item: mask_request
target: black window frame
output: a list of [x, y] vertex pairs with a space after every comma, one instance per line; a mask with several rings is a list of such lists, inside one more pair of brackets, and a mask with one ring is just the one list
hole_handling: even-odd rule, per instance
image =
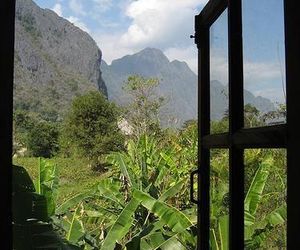
[[[300, 93], [300, 76], [299, 71], [300, 65], [299, 61], [300, 55], [300, 8], [297, 0], [284, 0], [286, 76], [287, 102], [287, 124], [283, 125], [264, 128], [246, 129], [241, 128], [242, 119], [240, 112], [236, 113], [237, 124], [233, 126], [235, 122], [231, 121], [231, 125], [229, 133], [218, 135], [209, 135], [209, 100], [202, 95], [209, 93], [209, 64], [205, 64], [209, 47], [209, 33], [206, 28], [211, 25], [227, 6], [229, 11], [229, 25], [233, 27], [229, 31], [232, 35], [228, 44], [240, 43], [241, 38], [233, 34], [233, 30], [239, 35], [241, 31], [241, 0], [211, 0], [195, 19], [195, 41], [199, 50], [199, 125], [199, 160], [201, 160], [201, 166], [198, 171], [202, 178], [198, 185], [201, 191], [198, 195], [199, 204], [198, 215], [198, 249], [209, 249], [209, 208], [205, 205], [209, 204], [209, 193], [204, 188], [209, 186], [209, 148], [231, 148], [236, 154], [230, 159], [240, 161], [241, 150], [246, 148], [257, 147], [271, 148], [278, 147], [287, 149], [287, 177], [288, 181], [287, 200], [287, 214], [288, 218], [287, 229], [287, 241], [288, 249], [298, 249], [300, 245], [299, 229], [300, 225], [300, 206], [298, 188], [300, 174], [299, 159], [299, 152], [300, 132], [298, 118], [300, 111], [299, 99]], [[3, 0], [0, 7], [0, 24], [2, 35], [0, 42], [0, 70], [1, 74], [0, 95], [0, 138], [1, 142], [0, 159], [1, 207], [1, 249], [12, 249], [11, 183], [12, 147], [13, 85], [14, 47], [14, 34], [15, 0]], [[238, 210], [234, 217], [230, 222], [231, 227], [230, 249], [243, 249], [244, 238], [242, 233], [241, 221], [237, 220], [242, 216]], [[234, 51], [230, 51], [230, 60], [234, 60], [232, 56], [241, 57], [241, 47], [237, 47]], [[237, 100], [231, 100], [231, 112], [233, 111], [232, 102], [240, 102], [242, 97], [240, 85], [236, 94], [240, 93]], [[236, 203], [231, 203], [232, 209], [240, 209], [243, 205], [239, 199]], [[241, 230], [237, 236], [232, 235], [232, 231]], [[241, 185], [241, 183], [234, 183], [232, 179], [230, 184]], [[241, 63], [234, 62], [239, 67]], [[233, 174], [240, 176], [241, 172]], [[233, 244], [234, 239], [238, 240]]]
[[[198, 238], [197, 249], [209, 249], [210, 207], [209, 189], [210, 185], [210, 149], [217, 148], [229, 148], [229, 190], [230, 194], [229, 219], [229, 249], [244, 249], [244, 150], [252, 148], [286, 148], [287, 152], [287, 243], [288, 249], [299, 249], [300, 245], [300, 201], [297, 187], [300, 176], [300, 168], [297, 164], [300, 146], [300, 128], [297, 120], [300, 113], [300, 107], [298, 99], [300, 95], [300, 62], [299, 17], [300, 9], [295, 0], [284, 0], [285, 44], [287, 107], [287, 120], [285, 124], [254, 128], [244, 128], [243, 61], [242, 20], [242, 0], [210, 0], [199, 15], [195, 16], [195, 40], [198, 50], [198, 103], [199, 131], [198, 172], [199, 176], [198, 189]], [[229, 133], [215, 134], [210, 134], [210, 42], [209, 31], [211, 26], [226, 8], [228, 12], [228, 36], [229, 92]]]

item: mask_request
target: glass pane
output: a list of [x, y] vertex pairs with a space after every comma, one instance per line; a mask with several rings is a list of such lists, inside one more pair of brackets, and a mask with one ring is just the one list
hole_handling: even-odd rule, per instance
[[219, 133], [228, 131], [228, 66], [228, 31], [227, 10], [225, 10], [215, 23], [211, 26], [210, 31], [210, 95], [211, 109], [210, 107], [211, 115], [210, 114], [211, 121], [211, 133]]
[[210, 242], [212, 249], [228, 249], [229, 233], [229, 149], [215, 149], [211, 150], [210, 173]]
[[244, 220], [245, 224], [245, 249], [286, 249], [286, 218], [286, 192], [287, 188], [286, 161], [286, 149], [252, 149], [250, 150], [245, 150], [245, 198], [244, 202], [245, 208]]
[[251, 127], [264, 126], [276, 124], [285, 123], [286, 119], [285, 104], [286, 104], [285, 81], [285, 62], [284, 39], [284, 23], [283, 0], [276, 1], [262, 0], [243, 0], [243, 35], [244, 75], [244, 86], [245, 90], [244, 94], [245, 112], [245, 127]]

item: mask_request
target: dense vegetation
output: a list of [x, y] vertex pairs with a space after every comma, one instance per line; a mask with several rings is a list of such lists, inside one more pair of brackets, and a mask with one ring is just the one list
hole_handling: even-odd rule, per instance
[[[191, 203], [189, 196], [189, 173], [197, 168], [198, 136], [198, 124], [195, 120], [186, 121], [180, 129], [161, 128], [157, 114], [163, 102], [163, 97], [155, 95], [155, 89], [159, 82], [155, 79], [147, 79], [137, 76], [131, 76], [125, 84], [125, 88], [133, 98], [131, 103], [125, 108], [120, 108], [108, 101], [98, 92], [91, 92], [75, 98], [65, 118], [61, 121], [54, 122], [23, 110], [16, 110], [14, 118], [14, 131], [15, 151], [19, 153], [18, 147], [27, 148], [28, 157], [14, 157], [14, 164], [24, 166], [34, 181], [34, 186], [30, 182], [22, 169], [16, 167], [16, 183], [25, 182], [27, 188], [18, 190], [18, 195], [13, 197], [15, 204], [21, 200], [38, 204], [32, 212], [30, 206], [20, 214], [15, 210], [18, 232], [15, 241], [23, 237], [21, 228], [35, 228], [36, 235], [43, 237], [44, 241], [33, 244], [56, 247], [62, 249], [129, 249], [195, 249], [196, 241], [196, 206]], [[245, 151], [245, 241], [246, 249], [281, 249], [285, 247], [286, 203], [285, 152], [281, 150], [270, 150], [256, 149]], [[228, 219], [229, 197], [228, 150], [215, 149], [211, 153], [211, 249], [228, 249]], [[264, 120], [258, 110], [250, 106], [245, 106], [245, 124], [251, 126], [264, 125]], [[224, 132], [228, 127], [228, 119], [226, 116], [221, 120], [212, 123], [212, 132]], [[271, 118], [279, 116], [283, 111], [282, 107], [277, 113], [268, 114]], [[126, 121], [126, 131], [118, 125], [120, 120]], [[37, 156], [50, 158], [38, 160]], [[28, 222], [25, 217], [36, 219]], [[41, 224], [48, 226], [43, 229]]]

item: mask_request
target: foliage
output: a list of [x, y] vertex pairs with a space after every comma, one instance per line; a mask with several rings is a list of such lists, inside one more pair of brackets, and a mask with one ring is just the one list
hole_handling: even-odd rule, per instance
[[84, 95], [78, 97], [73, 100], [71, 108], [66, 117], [63, 125], [61, 142], [64, 149], [68, 150], [73, 144], [81, 156], [87, 157], [93, 167], [97, 168], [103, 164], [101, 157], [102, 156], [112, 151], [119, 151], [123, 149], [123, 143], [124, 139], [117, 126], [118, 112], [116, 105], [106, 100], [106, 99], [99, 91], [91, 91]]
[[[246, 175], [245, 180], [245, 187], [247, 191], [245, 195], [245, 249], [255, 249], [275, 247], [280, 247], [284, 246], [285, 242], [280, 242], [282, 239], [278, 237], [278, 231], [286, 225], [286, 205], [285, 200], [281, 198], [281, 194], [285, 194], [286, 183], [282, 182], [282, 173], [277, 172], [285, 165], [279, 159], [285, 159], [284, 155], [282, 151], [274, 151], [258, 149], [256, 150], [245, 150], [246, 166], [245, 171]], [[212, 226], [210, 236], [212, 249], [228, 249], [228, 243], [224, 244], [228, 239], [229, 235], [228, 212], [229, 199], [228, 194], [228, 155], [226, 151], [222, 150], [215, 153], [212, 163], [211, 192], [211, 218]], [[279, 233], [285, 238], [285, 229]], [[268, 199], [269, 195], [273, 199], [271, 203]], [[270, 243], [269, 238], [277, 240]], [[279, 183], [282, 184], [277, 188]]]
[[78, 249], [59, 237], [59, 235], [54, 231], [52, 226], [49, 222], [49, 211], [47, 202], [47, 198], [43, 195], [36, 193], [33, 183], [25, 169], [18, 166], [13, 166], [13, 191], [12, 195], [13, 219], [13, 248], [18, 249]]
[[58, 124], [44, 120], [35, 113], [29, 112], [20, 109], [16, 109], [14, 113], [13, 120], [13, 131], [14, 149], [14, 153], [17, 153], [18, 150], [22, 148], [26, 148], [29, 152], [30, 155], [40, 157], [50, 157], [57, 153], [59, 148], [58, 146], [59, 126]]
[[130, 95], [132, 99], [131, 103], [127, 106], [125, 115], [127, 120], [134, 130], [134, 134], [138, 139], [143, 133], [148, 135], [157, 133], [160, 129], [160, 125], [159, 112], [161, 108], [164, 103], [164, 98], [158, 95], [156, 91], [159, 84], [159, 80], [155, 78], [148, 78], [148, 79], [138, 75], [132, 75], [134, 76], [129, 76], [127, 80], [124, 84], [123, 89]]
[[138, 141], [129, 140], [127, 144], [127, 152], [115, 152], [108, 155], [107, 160], [112, 166], [111, 177], [100, 181], [85, 192], [79, 193], [68, 199], [58, 206], [56, 210], [56, 215], [53, 220], [63, 236], [78, 246], [88, 246], [104, 249], [113, 249], [118, 246], [129, 249], [170, 249], [174, 247], [178, 249], [192, 249], [195, 244], [195, 236], [192, 229], [196, 223], [195, 214], [195, 208], [191, 205], [182, 207], [180, 200], [189, 200], [186, 196], [187, 180], [176, 165], [177, 161], [181, 160], [180, 156], [176, 154], [175, 149], [162, 147], [157, 139], [145, 135]]
[[59, 149], [58, 142], [59, 131], [56, 125], [53, 124], [48, 122], [43, 121], [39, 121], [41, 122], [36, 123], [33, 127], [28, 133], [26, 143], [26, 145], [31, 155], [35, 156], [46, 157], [50, 157], [54, 155], [58, 150]]

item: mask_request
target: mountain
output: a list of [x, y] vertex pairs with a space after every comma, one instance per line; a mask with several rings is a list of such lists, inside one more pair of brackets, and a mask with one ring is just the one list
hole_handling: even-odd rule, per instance
[[[163, 111], [164, 124], [169, 122], [165, 120], [174, 117], [177, 121], [177, 125], [181, 125], [184, 121], [197, 118], [197, 76], [188, 66], [185, 62], [181, 62], [177, 60], [171, 61], [160, 50], [152, 48], [147, 48], [133, 55], [127, 55], [119, 59], [112, 61], [111, 65], [107, 65], [103, 60], [101, 65], [102, 75], [108, 90], [108, 98], [120, 104], [126, 104], [130, 99], [122, 89], [123, 82], [127, 79], [129, 75], [138, 74], [147, 77], [157, 77], [160, 81], [158, 93], [167, 98], [168, 103]], [[211, 80], [211, 120], [217, 120], [221, 119], [223, 115], [228, 108], [228, 87], [216, 80]], [[269, 100], [260, 96], [256, 97], [250, 92], [245, 90], [244, 94], [245, 100], [245, 104], [249, 103], [256, 107], [263, 112], [274, 110], [274, 104]]]
[[169, 60], [159, 49], [147, 48], [133, 55], [128, 55], [113, 61], [110, 66], [103, 62], [101, 66], [103, 74], [103, 78], [106, 84], [108, 92], [108, 98], [120, 104], [125, 104], [130, 99], [122, 89], [123, 82], [127, 79], [129, 75], [138, 74], [147, 77], [155, 77], [159, 79], [160, 83], [158, 91], [160, 95], [166, 98], [167, 104], [162, 113], [164, 124], [169, 124], [170, 121], [177, 120], [177, 124], [182, 124], [183, 121], [197, 117], [197, 90], [197, 76], [193, 73], [185, 62], [180, 62], [176, 60], [171, 62]]
[[[107, 96], [107, 90], [101, 76], [100, 66], [101, 62], [102, 54], [95, 42], [88, 34], [61, 17], [51, 10], [46, 9], [42, 9], [31, 0], [16, 0], [16, 6], [15, 29], [15, 59], [14, 82], [14, 107], [37, 112], [40, 114], [50, 117], [56, 114], [62, 115], [68, 106], [73, 97], [89, 90], [99, 90]], [[52, 117], [54, 120], [58, 117]]]

